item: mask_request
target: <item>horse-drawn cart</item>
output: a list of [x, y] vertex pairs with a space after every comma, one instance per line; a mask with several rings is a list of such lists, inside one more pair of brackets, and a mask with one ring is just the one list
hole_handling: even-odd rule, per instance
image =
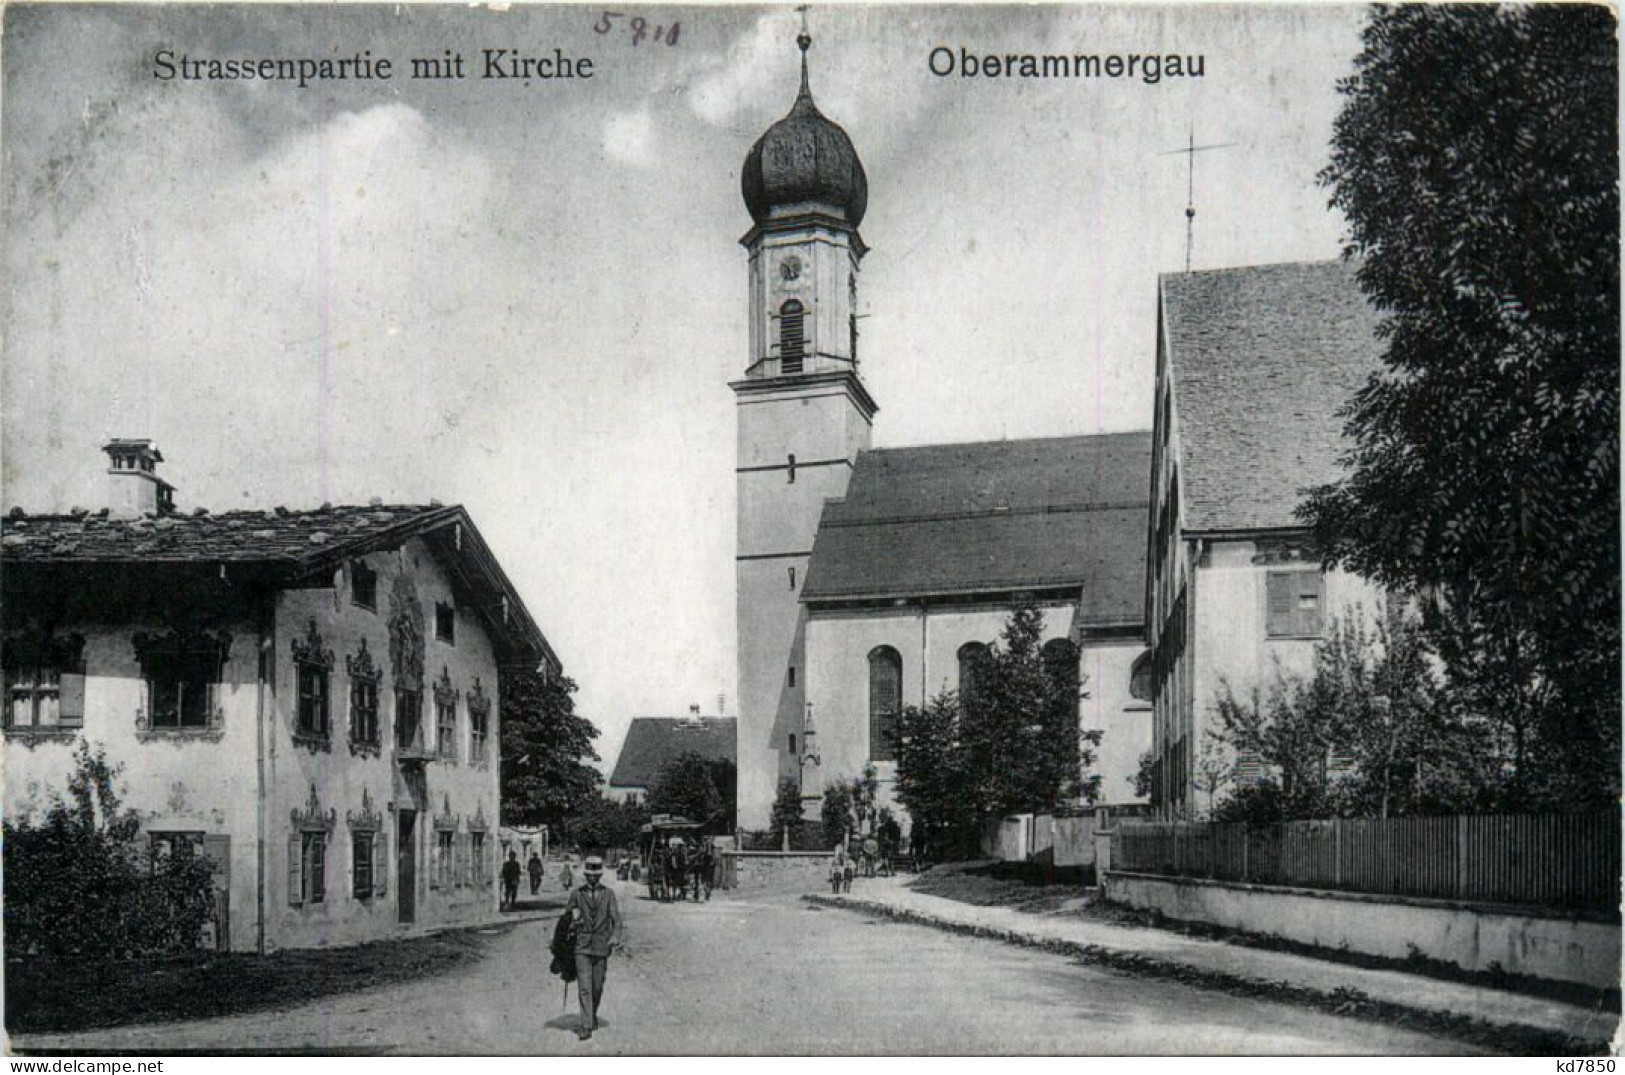
[[676, 815], [656, 815], [640, 832], [640, 855], [648, 882], [650, 899], [663, 901], [687, 899], [691, 889], [694, 900], [708, 899], [712, 888], [715, 857], [708, 837], [703, 834], [704, 824]]

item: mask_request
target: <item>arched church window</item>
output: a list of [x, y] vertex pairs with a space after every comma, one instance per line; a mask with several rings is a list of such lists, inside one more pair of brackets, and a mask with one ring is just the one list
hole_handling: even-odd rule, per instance
[[1068, 638], [1055, 638], [1044, 644], [1041, 651], [1041, 658], [1046, 676], [1050, 683], [1057, 688], [1059, 695], [1067, 700], [1063, 703], [1067, 711], [1063, 715], [1075, 721], [1079, 712], [1081, 685], [1078, 648]]
[[805, 308], [797, 299], [790, 299], [782, 305], [779, 312], [781, 373], [789, 374], [802, 372], [805, 346], [804, 323]]
[[978, 673], [987, 656], [987, 645], [977, 640], [963, 644], [957, 651], [959, 683], [958, 690], [961, 700], [967, 702], [973, 698], [976, 690]]
[[902, 669], [900, 654], [891, 646], [880, 646], [869, 653], [869, 755], [872, 761], [895, 760], [894, 736], [901, 705]]

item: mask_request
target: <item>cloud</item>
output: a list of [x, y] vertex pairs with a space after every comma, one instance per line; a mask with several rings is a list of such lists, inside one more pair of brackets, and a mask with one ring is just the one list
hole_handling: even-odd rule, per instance
[[740, 36], [716, 66], [696, 79], [688, 97], [691, 109], [703, 121], [718, 127], [731, 126], [747, 103], [759, 99], [779, 82], [786, 63], [787, 15], [776, 12], [759, 17], [752, 30]]
[[603, 144], [605, 153], [614, 160], [641, 168], [654, 164], [655, 143], [653, 118], [648, 108], [635, 111], [610, 114], [604, 123]]

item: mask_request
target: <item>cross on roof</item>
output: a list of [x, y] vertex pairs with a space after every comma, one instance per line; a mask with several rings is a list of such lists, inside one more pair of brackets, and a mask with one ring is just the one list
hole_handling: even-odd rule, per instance
[[1188, 135], [1188, 147], [1164, 152], [1159, 155], [1186, 155], [1188, 168], [1187, 181], [1187, 205], [1185, 211], [1187, 224], [1185, 270], [1188, 274], [1191, 270], [1194, 219], [1196, 214], [1194, 203], [1194, 161], [1195, 153], [1233, 147], [1239, 143], [1212, 144], [1197, 146], [1194, 141], [1194, 127], [1192, 126]]

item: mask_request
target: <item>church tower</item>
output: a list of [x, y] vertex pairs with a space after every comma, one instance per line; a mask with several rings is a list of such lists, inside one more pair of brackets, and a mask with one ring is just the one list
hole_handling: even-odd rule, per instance
[[858, 375], [856, 296], [860, 262], [867, 250], [857, 230], [867, 205], [867, 178], [849, 136], [816, 108], [809, 87], [806, 57], [811, 39], [804, 27], [796, 41], [801, 51], [801, 87], [790, 112], [762, 135], [746, 157], [741, 177], [743, 198], [755, 224], [741, 241], [748, 254], [749, 352], [744, 378], [730, 383], [737, 399], [737, 430], [738, 823], [745, 829], [766, 829], [780, 779], [802, 780], [803, 762], [808, 762], [804, 799], [822, 795], [814, 758], [806, 755], [804, 627], [800, 593], [824, 501], [844, 494], [856, 455], [868, 447], [875, 404]]

